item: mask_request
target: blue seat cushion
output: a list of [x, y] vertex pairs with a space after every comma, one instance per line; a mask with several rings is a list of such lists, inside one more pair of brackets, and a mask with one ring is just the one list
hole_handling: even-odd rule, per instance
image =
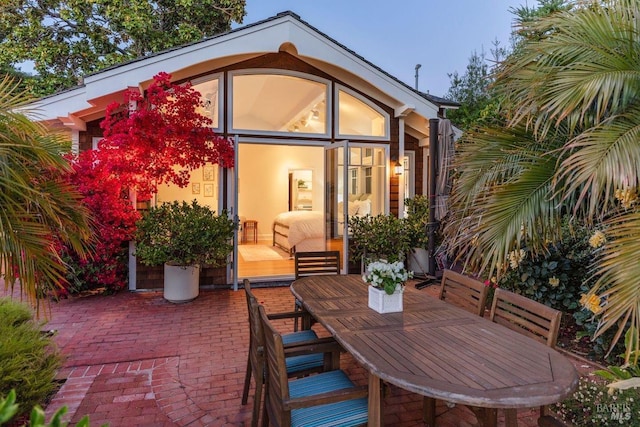
[[[346, 401], [293, 410], [291, 412], [292, 427], [343, 427], [359, 425], [366, 425], [368, 419], [367, 398], [359, 398]], [[355, 386], [342, 371], [337, 370], [289, 381], [289, 388], [291, 398], [307, 396], [349, 388]]]
[[284, 345], [299, 342], [310, 340], [313, 340], [318, 338], [317, 334], [312, 330], [303, 330], [301, 331], [295, 332], [282, 335], [282, 340]]
[[[317, 354], [312, 354], [288, 357], [286, 359], [286, 368], [288, 373], [295, 373], [324, 366], [324, 357], [323, 353], [315, 353]], [[282, 334], [283, 344], [290, 344], [309, 340], [313, 340], [318, 338], [316, 333], [312, 330], [305, 330], [283, 335]]]

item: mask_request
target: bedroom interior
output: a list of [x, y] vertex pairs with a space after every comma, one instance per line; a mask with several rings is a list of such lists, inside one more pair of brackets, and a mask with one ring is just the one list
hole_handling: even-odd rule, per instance
[[[247, 239], [239, 246], [238, 274], [242, 278], [289, 276], [295, 271], [292, 259], [294, 251], [342, 250], [342, 232], [339, 227], [327, 227], [325, 221], [327, 217], [325, 196], [328, 182], [324, 169], [325, 148], [309, 145], [302, 146], [241, 143], [239, 147], [238, 211], [241, 219], [250, 219], [258, 222], [257, 243]], [[375, 215], [384, 211], [384, 193], [375, 189], [384, 189], [386, 169], [384, 163], [385, 154], [383, 148], [352, 147], [348, 175], [348, 215]], [[344, 188], [343, 179], [338, 179], [335, 196], [331, 198], [335, 203], [336, 220], [331, 223], [343, 223], [343, 201], [340, 195]], [[334, 173], [340, 178], [344, 171], [341, 165]]]

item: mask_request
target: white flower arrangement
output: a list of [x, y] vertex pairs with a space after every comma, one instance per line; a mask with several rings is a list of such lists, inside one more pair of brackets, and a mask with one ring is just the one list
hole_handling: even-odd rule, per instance
[[362, 278], [364, 282], [368, 283], [375, 288], [382, 289], [389, 295], [393, 294], [398, 289], [402, 289], [404, 284], [409, 278], [413, 277], [413, 273], [405, 269], [402, 261], [399, 261], [391, 263], [385, 260], [379, 260], [369, 263], [367, 266], [366, 271]]

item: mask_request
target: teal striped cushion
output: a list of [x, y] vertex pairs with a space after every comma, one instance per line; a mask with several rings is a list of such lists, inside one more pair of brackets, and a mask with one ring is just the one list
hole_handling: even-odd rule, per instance
[[286, 361], [286, 368], [288, 373], [300, 372], [306, 370], [324, 366], [324, 360], [323, 353], [316, 353], [312, 354], [304, 355], [287, 357], [285, 361]]
[[[291, 411], [292, 427], [345, 427], [366, 424], [368, 419], [367, 412], [367, 399], [361, 398], [347, 401], [294, 410]], [[290, 397], [301, 397], [353, 387], [354, 385], [344, 373], [338, 370], [319, 374], [295, 380], [289, 381]]]
[[312, 330], [305, 330], [286, 334], [282, 334], [282, 340], [284, 345], [309, 340], [313, 340], [318, 338], [317, 334]]
[[[286, 367], [288, 373], [294, 373], [323, 366], [324, 362], [323, 353], [316, 353], [318, 354], [313, 354], [289, 357], [286, 358]], [[312, 330], [306, 330], [282, 335], [283, 343], [288, 344], [310, 340], [313, 340], [318, 338], [316, 333]]]

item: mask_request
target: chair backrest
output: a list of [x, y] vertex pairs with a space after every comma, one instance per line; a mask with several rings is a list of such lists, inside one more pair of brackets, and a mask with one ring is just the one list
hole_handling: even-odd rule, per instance
[[321, 275], [336, 275], [340, 274], [340, 251], [314, 251], [312, 252], [295, 252], [295, 279], [303, 277]]
[[260, 304], [252, 292], [249, 279], [244, 279], [243, 284], [247, 302], [250, 334], [249, 351], [249, 357], [251, 365], [256, 381], [263, 379], [264, 363], [264, 336], [262, 328], [262, 323], [258, 309]]
[[266, 403], [269, 420], [272, 425], [279, 426], [283, 426], [290, 425], [290, 411], [285, 410], [284, 403], [289, 397], [289, 387], [286, 366], [284, 348], [281, 336], [273, 326], [269, 320], [263, 306], [258, 307], [264, 333], [265, 353], [267, 375], [268, 381], [266, 391]]
[[483, 282], [456, 272], [452, 270], [445, 270], [442, 277], [439, 298], [480, 316], [484, 315], [485, 308], [489, 289]]
[[561, 312], [538, 302], [525, 297], [503, 289], [496, 289], [493, 300], [490, 316], [490, 320], [529, 336], [542, 342], [551, 347], [555, 347], [561, 320]]

